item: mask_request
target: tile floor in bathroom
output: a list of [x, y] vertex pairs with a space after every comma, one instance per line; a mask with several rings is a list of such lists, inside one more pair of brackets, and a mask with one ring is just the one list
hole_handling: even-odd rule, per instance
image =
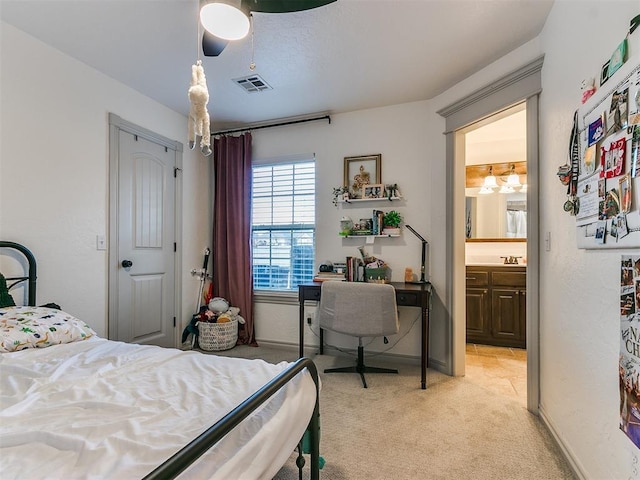
[[466, 378], [471, 381], [502, 394], [515, 398], [525, 407], [527, 403], [527, 354], [525, 349], [502, 347], [467, 343], [466, 348]]

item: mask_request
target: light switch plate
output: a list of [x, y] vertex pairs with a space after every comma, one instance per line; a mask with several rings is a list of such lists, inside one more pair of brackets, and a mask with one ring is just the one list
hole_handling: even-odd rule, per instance
[[96, 246], [97, 250], [106, 250], [107, 246], [106, 245], [106, 237], [103, 235], [97, 235], [96, 240]]

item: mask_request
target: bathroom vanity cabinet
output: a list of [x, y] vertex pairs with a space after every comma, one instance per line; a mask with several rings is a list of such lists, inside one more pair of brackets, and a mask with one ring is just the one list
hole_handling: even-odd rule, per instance
[[466, 266], [466, 322], [467, 342], [509, 347], [526, 348], [526, 266], [496, 266]]

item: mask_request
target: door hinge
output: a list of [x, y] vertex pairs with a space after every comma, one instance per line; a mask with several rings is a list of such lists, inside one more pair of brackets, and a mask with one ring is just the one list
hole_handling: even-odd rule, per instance
[[138, 139], [138, 135], [134, 134], [134, 139], [137, 143]]
[[173, 326], [175, 329], [176, 325], [176, 317], [173, 317]]
[[182, 169], [178, 167], [174, 167], [174, 178], [177, 178], [177, 173], [178, 171], [182, 171]]
[[177, 244], [178, 243], [174, 242], [174, 253], [177, 252]]

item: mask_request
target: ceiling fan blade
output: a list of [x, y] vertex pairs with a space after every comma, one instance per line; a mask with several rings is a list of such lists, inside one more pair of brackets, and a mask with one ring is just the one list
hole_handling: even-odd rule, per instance
[[284, 13], [302, 11], [311, 9], [326, 5], [334, 2], [338, 0], [242, 0], [241, 3], [242, 8], [245, 12], [247, 11], [267, 13]]
[[205, 30], [204, 31], [202, 39], [202, 44], [203, 54], [206, 56], [218, 56], [222, 52], [229, 42], [214, 35]]

